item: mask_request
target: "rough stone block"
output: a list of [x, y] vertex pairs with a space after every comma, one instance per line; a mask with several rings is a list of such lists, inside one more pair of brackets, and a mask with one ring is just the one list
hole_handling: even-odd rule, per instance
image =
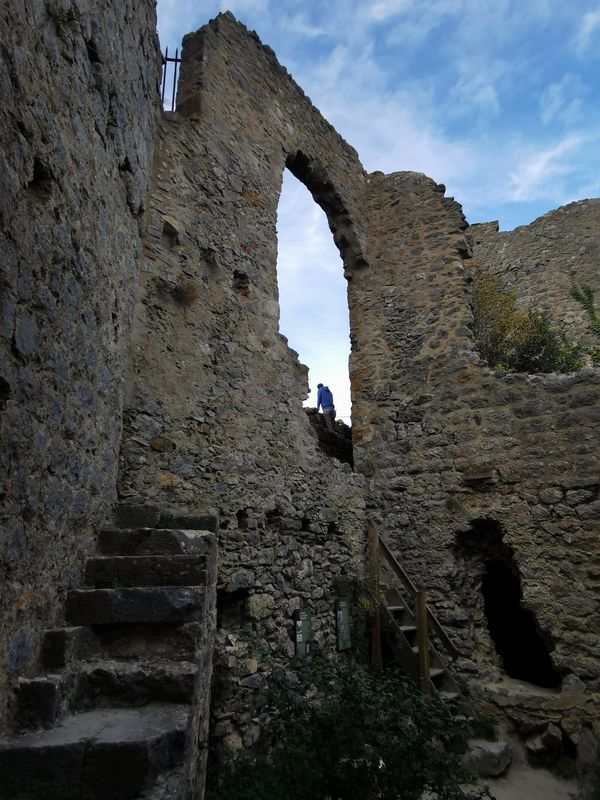
[[16, 693], [17, 706], [16, 711], [16, 721], [19, 728], [48, 727], [55, 722], [60, 712], [63, 686], [63, 679], [61, 675], [54, 675], [50, 674], [29, 679], [20, 679]]
[[468, 745], [468, 749], [463, 759], [464, 766], [471, 772], [482, 777], [493, 777], [502, 774], [510, 764], [512, 757], [510, 745], [505, 741], [501, 741], [493, 742], [485, 740], [471, 740]]
[[76, 657], [88, 632], [85, 628], [78, 626], [50, 630], [45, 633], [42, 646], [41, 661], [43, 666], [48, 669], [60, 669], [64, 667]]
[[206, 581], [206, 555], [171, 555], [169, 556], [117, 556], [93, 558], [88, 560], [86, 568], [86, 584], [101, 588], [122, 587], [176, 586], [197, 586], [204, 585]]
[[48, 731], [32, 733], [12, 740], [0, 740], [0, 797], [7, 800], [106, 800], [132, 800], [140, 795], [160, 772], [178, 763], [182, 759], [189, 708], [176, 705], [157, 706], [140, 709], [110, 709], [69, 716], [60, 726]]
[[90, 625], [179, 622], [201, 618], [204, 607], [204, 590], [193, 587], [165, 587], [137, 588], [78, 590], [72, 590], [67, 594], [66, 611], [67, 620], [75, 624]]
[[207, 554], [211, 553], [217, 544], [215, 534], [207, 531], [198, 531], [171, 529], [134, 529], [128, 530], [106, 529], [101, 531], [98, 536], [98, 548], [103, 555], [120, 555], [124, 556], [143, 555], [162, 555]]
[[161, 510], [159, 507], [150, 505], [127, 505], [123, 504], [116, 507], [114, 514], [115, 524], [119, 527], [125, 528], [142, 527], [152, 528], [156, 526], [160, 518]]
[[104, 660], [83, 663], [78, 677], [77, 690], [74, 699], [75, 706], [79, 708], [110, 704], [118, 705], [122, 704], [138, 706], [150, 702], [191, 703], [195, 679], [198, 669], [196, 663], [185, 661], [177, 663], [156, 659], [148, 662], [130, 661]]

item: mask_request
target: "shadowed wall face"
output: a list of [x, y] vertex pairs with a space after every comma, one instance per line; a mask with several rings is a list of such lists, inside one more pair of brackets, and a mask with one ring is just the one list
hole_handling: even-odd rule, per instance
[[114, 497], [126, 355], [141, 241], [139, 232], [150, 175], [157, 108], [156, 84], [160, 65], [153, 2], [104, 2], [101, 12], [85, 0], [67, 4], [27, 1], [3, 4], [0, 20], [0, 83], [3, 101], [0, 110], [0, 419], [0, 573], [0, 731], [4, 725], [7, 683], [32, 670], [39, 645], [39, 631], [58, 622], [65, 587], [76, 584], [97, 523], [106, 522]]

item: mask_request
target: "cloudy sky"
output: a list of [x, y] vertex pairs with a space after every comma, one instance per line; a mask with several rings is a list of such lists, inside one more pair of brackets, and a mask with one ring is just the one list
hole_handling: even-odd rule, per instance
[[[596, 0], [289, 0], [158, 0], [159, 34], [162, 46], [174, 50], [184, 34], [198, 28], [222, 10], [229, 10], [270, 46], [321, 112], [357, 151], [367, 171], [422, 171], [447, 186], [447, 194], [458, 199], [470, 223], [498, 219], [502, 229], [511, 229], [572, 200], [600, 196], [600, 2]], [[309, 367], [313, 399], [318, 381], [328, 383], [334, 392], [339, 416], [350, 416], [347, 363], [349, 347], [347, 309], [341, 263], [322, 213], [304, 187], [287, 174], [278, 210], [281, 330]]]

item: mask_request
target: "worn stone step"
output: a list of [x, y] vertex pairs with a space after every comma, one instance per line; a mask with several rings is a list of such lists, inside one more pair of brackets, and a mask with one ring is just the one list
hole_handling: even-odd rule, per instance
[[78, 658], [91, 634], [85, 626], [75, 626], [52, 629], [45, 632], [41, 652], [41, 663], [44, 668], [50, 670], [62, 669]]
[[430, 669], [430, 679], [433, 681], [440, 678], [445, 674], [446, 670], [442, 668], [437, 668], [435, 667]]
[[203, 634], [203, 623], [195, 621], [175, 625], [171, 623], [108, 625], [95, 628], [95, 648], [87, 653], [87, 660], [100, 657], [120, 660], [124, 659], [136, 661], [140, 659], [163, 658], [173, 661], [194, 660], [199, 642]]
[[66, 618], [69, 623], [79, 625], [90, 625], [179, 622], [201, 618], [204, 605], [204, 589], [197, 587], [143, 587], [106, 589], [72, 590], [68, 592], [66, 603]]
[[70, 677], [63, 674], [49, 674], [32, 678], [21, 678], [15, 692], [15, 726], [20, 730], [29, 728], [42, 727], [51, 727], [66, 709], [66, 698], [69, 689], [72, 684]]
[[190, 703], [192, 698], [194, 682], [197, 671], [196, 663], [188, 661], [174, 663], [158, 659], [148, 662], [121, 661], [105, 659], [93, 662], [82, 662], [79, 666], [77, 686], [73, 702], [76, 708], [96, 707], [124, 705], [134, 706], [155, 702]]
[[104, 529], [99, 532], [97, 540], [99, 552], [104, 555], [123, 556], [162, 555], [179, 555], [190, 554], [205, 555], [213, 552], [216, 545], [216, 534], [206, 531], [199, 531], [172, 529], [154, 529], [141, 528], [137, 529]]
[[417, 630], [415, 625], [400, 625], [400, 629], [405, 635], [416, 634], [416, 630]]
[[119, 556], [110, 556], [91, 558], [87, 561], [85, 578], [88, 585], [98, 588], [166, 586], [201, 586], [206, 584], [206, 555], [188, 555]]
[[178, 705], [156, 705], [138, 709], [115, 709], [99, 710], [68, 716], [59, 726], [47, 731], [40, 731], [0, 741], [0, 797], [4, 800], [106, 800], [133, 800], [151, 785], [158, 774], [180, 762], [183, 756], [189, 707]]

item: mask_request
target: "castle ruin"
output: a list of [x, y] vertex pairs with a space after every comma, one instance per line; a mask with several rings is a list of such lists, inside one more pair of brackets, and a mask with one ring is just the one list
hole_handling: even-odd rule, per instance
[[[234, 747], [250, 747], [261, 733], [244, 700], [266, 682], [271, 664], [293, 656], [298, 613], [310, 612], [311, 643], [327, 654], [338, 648], [335, 609], [340, 579], [368, 574], [367, 528], [375, 527], [434, 609], [458, 653], [451, 670], [473, 688], [501, 685], [511, 656], [501, 644], [523, 621], [507, 622], [493, 638], [489, 608], [495, 602], [527, 611], [543, 652], [511, 665], [509, 675], [550, 690], [541, 698], [492, 688], [487, 701], [523, 739], [554, 724], [584, 773], [595, 762], [600, 731], [600, 549], [600, 369], [590, 367], [565, 375], [495, 372], [480, 358], [472, 332], [471, 289], [465, 266], [473, 254], [526, 302], [537, 301], [578, 340], [589, 344], [585, 315], [568, 290], [575, 282], [599, 291], [600, 200], [576, 202], [506, 234], [492, 224], [468, 226], [459, 204], [433, 179], [414, 172], [366, 174], [355, 151], [337, 134], [256, 35], [225, 13], [185, 39], [175, 112], [161, 112], [157, 87], [161, 63], [151, 0], [107, 2], [101, 14], [89, 0], [23, 0], [1, 12], [0, 208], [2, 253], [0, 381], [2, 584], [0, 603], [0, 733], [49, 728], [73, 709], [109, 716], [112, 708], [125, 715], [123, 696], [135, 694], [134, 712], [155, 714], [136, 722], [149, 740], [175, 742], [185, 756], [164, 761], [183, 797], [201, 796], [206, 745], [211, 661], [237, 691], [227, 703], [213, 705], [213, 733]], [[324, 453], [305, 410], [307, 371], [278, 329], [276, 213], [285, 168], [301, 180], [324, 211], [344, 265], [350, 315], [353, 467]], [[60, 768], [83, 782], [45, 797], [108, 798], [112, 789], [99, 781], [105, 767], [99, 746], [97, 761], [70, 750]], [[29, 768], [30, 751], [7, 738], [0, 750], [0, 768]], [[147, 754], [129, 798], [152, 784]], [[124, 737], [104, 744], [113, 759], [134, 741]], [[173, 573], [169, 579], [149, 575], [158, 556]], [[46, 763], [34, 792], [50, 786]], [[140, 529], [154, 531], [152, 543], [140, 543]]]

